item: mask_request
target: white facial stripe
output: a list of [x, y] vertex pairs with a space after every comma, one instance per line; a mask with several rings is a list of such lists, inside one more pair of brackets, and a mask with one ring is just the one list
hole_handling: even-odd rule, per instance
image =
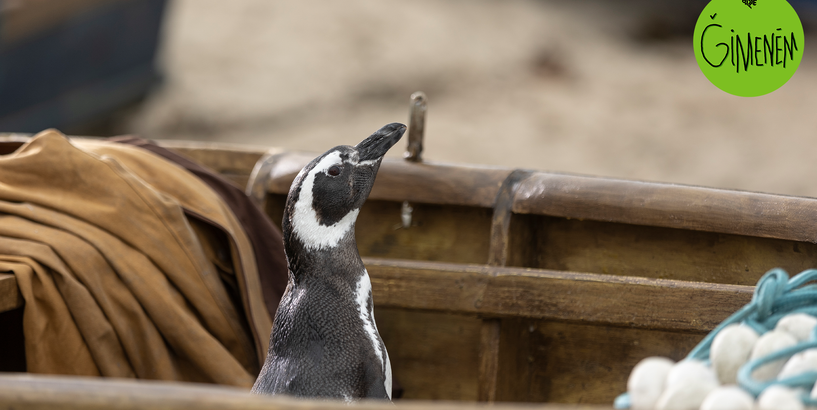
[[342, 162], [340, 152], [335, 151], [325, 156], [318, 164], [310, 171], [310, 175], [314, 176], [318, 173], [324, 172], [333, 165], [339, 164]]
[[373, 310], [368, 308], [368, 303], [371, 296], [371, 284], [369, 276], [365, 268], [357, 285], [356, 294], [356, 301], [358, 305], [360, 318], [363, 322], [364, 328], [373, 345], [373, 349], [381, 364], [384, 369], [386, 378], [386, 390], [391, 398], [391, 374], [390, 361], [387, 365], [388, 356], [386, 352], [386, 360], [384, 360], [384, 352], [380, 350], [382, 342], [377, 331], [373, 315]]
[[379, 160], [379, 159], [366, 160], [364, 161], [359, 161], [359, 153], [355, 151], [350, 156], [348, 160], [349, 163], [356, 165], [372, 166], [376, 164]]
[[375, 159], [373, 160], [369, 160], [363, 161], [358, 163], [359, 165], [372, 166], [376, 164], [378, 160], [379, 159]]
[[333, 165], [341, 163], [340, 152], [332, 152], [324, 157], [303, 179], [298, 200], [294, 207], [294, 213], [292, 217], [293, 229], [295, 233], [304, 244], [307, 249], [321, 249], [335, 247], [355, 223], [359, 209], [352, 210], [339, 221], [329, 226], [321, 225], [316, 212], [312, 206], [313, 198], [312, 192], [316, 175], [324, 172]]

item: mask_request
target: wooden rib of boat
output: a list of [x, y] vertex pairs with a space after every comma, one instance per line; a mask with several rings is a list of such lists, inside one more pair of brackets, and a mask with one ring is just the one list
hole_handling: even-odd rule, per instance
[[[769, 268], [780, 267], [794, 273], [817, 266], [817, 199], [526, 170], [448, 165], [386, 158], [370, 197], [360, 212], [357, 225], [358, 246], [371, 276], [378, 328], [388, 348], [394, 373], [405, 389], [404, 406], [413, 407], [411, 400], [442, 400], [468, 403], [439, 405], [458, 409], [479, 402], [575, 403], [610, 407], [615, 396], [624, 391], [629, 370], [642, 358], [657, 355], [680, 359], [712, 328], [751, 299], [754, 284]], [[195, 159], [244, 187], [276, 223], [280, 223], [286, 194], [295, 175], [315, 154], [247, 148], [208, 143], [166, 141], [162, 144]], [[196, 388], [178, 384], [154, 385], [173, 405], [164, 406], [139, 395], [137, 382], [117, 382], [107, 389], [104, 382], [0, 375], [0, 403], [13, 403], [17, 409], [41, 400], [64, 400], [66, 408], [88, 408], [99, 394], [113, 400], [120, 396], [132, 409], [196, 408]], [[225, 391], [209, 408], [228, 409], [274, 406], [269, 408], [329, 408], [337, 404], [248, 397]], [[23, 306], [13, 276], [0, 274], [0, 311], [10, 311]], [[385, 408], [383, 404], [367, 403], [370, 407]], [[16, 330], [0, 329], [2, 335]]]

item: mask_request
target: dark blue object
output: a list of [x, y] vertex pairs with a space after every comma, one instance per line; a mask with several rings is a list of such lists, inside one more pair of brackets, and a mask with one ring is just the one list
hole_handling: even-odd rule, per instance
[[51, 127], [63, 128], [84, 123], [103, 116], [142, 97], [160, 78], [154, 63], [163, 13], [166, 0], [127, 0], [101, 5], [75, 14], [57, 25], [15, 43], [0, 47], [0, 132], [35, 132]]

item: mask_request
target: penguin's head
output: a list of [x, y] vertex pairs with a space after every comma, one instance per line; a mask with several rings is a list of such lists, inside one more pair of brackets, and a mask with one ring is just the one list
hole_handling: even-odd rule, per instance
[[316, 158], [303, 168], [293, 182], [288, 195], [283, 224], [285, 237], [292, 232], [307, 250], [331, 248], [337, 246], [340, 242], [353, 227], [360, 208], [367, 198], [374, 183], [377, 172], [384, 155], [404, 134], [407, 126], [397, 123], [392, 123], [383, 127], [355, 146], [337, 146]]

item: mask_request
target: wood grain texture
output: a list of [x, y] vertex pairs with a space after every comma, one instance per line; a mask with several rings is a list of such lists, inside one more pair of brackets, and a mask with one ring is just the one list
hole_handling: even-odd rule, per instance
[[358, 248], [361, 256], [463, 263], [474, 263], [481, 264], [487, 261], [491, 224], [491, 209], [470, 207], [450, 205], [446, 206], [420, 203], [413, 203], [412, 224], [408, 229], [401, 226], [401, 203], [378, 200], [368, 200], [361, 209], [355, 229]]
[[634, 366], [641, 360], [650, 356], [663, 356], [677, 361], [681, 359], [704, 337], [705, 333], [686, 333], [605, 326], [597, 326], [529, 319], [512, 318], [503, 320], [497, 401], [548, 402], [610, 405], [618, 395], [626, 390], [626, 381]]
[[659, 183], [622, 180], [539, 172], [525, 180], [517, 192], [513, 210], [518, 213], [547, 215], [571, 218], [654, 226], [783, 239], [805, 242], [817, 243], [817, 225], [813, 223], [817, 218], [817, 199]]
[[281, 148], [272, 148], [268, 150], [260, 147], [238, 145], [222, 143], [215, 143], [188, 141], [158, 140], [157, 145], [176, 151], [213, 170], [243, 189], [247, 184], [253, 168], [265, 153], [273, 153], [280, 152]]
[[817, 265], [817, 244], [777, 239], [689, 230], [531, 215], [514, 214], [512, 226], [510, 265], [567, 271], [743, 285], [753, 286], [765, 272], [776, 267], [783, 268], [793, 275]]
[[5, 273], [0, 273], [0, 312], [4, 312], [21, 307], [25, 303], [19, 291], [16, 279], [13, 274]]
[[365, 258], [364, 262], [371, 277], [375, 305], [381, 307], [417, 309], [492, 317], [517, 317], [569, 321], [578, 323], [693, 332], [707, 332], [751, 300], [753, 287], [630, 277], [540, 270], [412, 261], [399, 261]]
[[271, 150], [263, 155], [255, 164], [248, 179], [245, 189], [245, 194], [248, 196], [263, 210], [267, 196], [267, 190], [271, 177], [271, 172], [275, 167], [275, 159], [280, 155], [275, 150]]
[[[283, 396], [257, 396], [242, 390], [221, 386], [184, 383], [137, 381], [110, 379], [6, 374], [0, 376], [0, 409], [29, 410], [100, 410], [104, 409], [133, 410], [305, 410], [315, 409], [338, 410], [348, 409], [350, 405], [341, 401], [302, 400]], [[401, 408], [408, 410], [430, 409], [451, 410], [485, 408], [474, 403], [439, 403], [404, 400], [394, 404], [384, 401], [365, 401], [353, 404], [355, 408], [378, 410]], [[547, 410], [586, 409], [607, 410], [613, 407], [586, 406], [582, 407], [559, 405], [524, 405], [505, 404], [492, 406], [494, 410], [513, 409], [543, 409]]]
[[219, 173], [235, 173], [245, 175], [249, 175], [258, 160], [269, 151], [275, 152], [282, 150], [277, 148], [269, 149], [262, 147], [223, 143], [168, 140], [157, 140], [156, 143], [161, 146], [178, 152]]
[[479, 345], [481, 320], [477, 317], [434, 312], [385, 308], [378, 306], [375, 310], [376, 321], [379, 332], [388, 350], [394, 376], [404, 388], [403, 398], [415, 400], [440, 400], [477, 401], [477, 393], [478, 349]]
[[495, 402], [497, 397], [497, 381], [499, 364], [501, 321], [500, 319], [483, 319], [480, 328], [479, 365], [478, 374], [478, 400], [482, 402]]
[[[498, 192], [494, 203], [490, 237], [490, 247], [488, 259], [488, 264], [495, 266], [506, 266], [510, 250], [509, 231], [515, 194], [522, 180], [530, 176], [531, 172], [524, 170], [514, 170], [503, 182]], [[529, 246], [526, 243], [519, 246]]]
[[[491, 224], [488, 266], [505, 266], [510, 252], [509, 230], [512, 217], [512, 209], [516, 190], [524, 179], [530, 176], [531, 172], [524, 170], [515, 170], [509, 174], [503, 182], [497, 194], [494, 204]], [[479, 372], [478, 397], [480, 401], [489, 402], [496, 402], [497, 393], [497, 381], [498, 375], [502, 320], [491, 318], [485, 318], [482, 323], [479, 356]], [[524, 245], [524, 247], [531, 247], [528, 243]]]
[[[414, 163], [398, 159], [385, 158], [378, 173], [376, 181], [369, 198], [375, 200], [402, 201], [407, 200], [412, 202], [447, 205], [464, 205], [491, 208], [502, 183], [511, 172], [510, 169], [469, 166], [459, 166], [429, 163]], [[288, 193], [291, 184], [298, 172], [319, 154], [284, 153], [269, 160], [275, 162], [267, 188], [270, 193], [284, 194]]]

